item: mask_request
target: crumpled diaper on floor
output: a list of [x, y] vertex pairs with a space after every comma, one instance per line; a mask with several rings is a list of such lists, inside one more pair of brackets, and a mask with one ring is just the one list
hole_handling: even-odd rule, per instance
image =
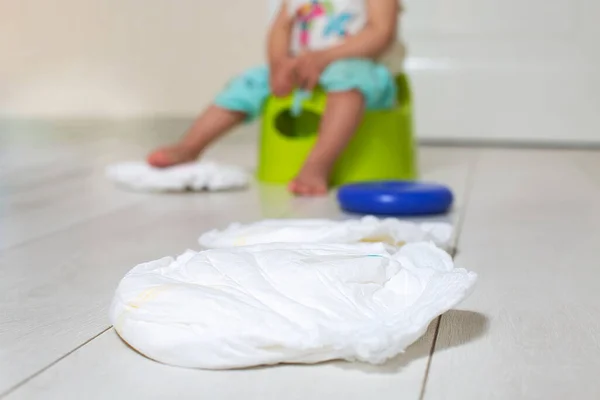
[[432, 244], [416, 243], [399, 248], [379, 244], [337, 245], [315, 244], [279, 244], [208, 250], [198, 253], [189, 250], [175, 259], [169, 257], [139, 265], [125, 276], [118, 287], [110, 312], [113, 325], [120, 336], [137, 351], [156, 361], [177, 366], [210, 369], [225, 369], [284, 363], [315, 363], [336, 359], [380, 364], [401, 353], [424, 333], [432, 320], [455, 306], [469, 295], [476, 280], [476, 274], [455, 267], [450, 256]]
[[215, 191], [245, 188], [249, 184], [250, 178], [248, 173], [239, 167], [208, 162], [189, 163], [165, 168], [155, 168], [144, 162], [126, 162], [109, 166], [106, 170], [107, 177], [119, 185], [135, 190], [156, 192], [175, 191]]
[[382, 242], [396, 246], [411, 242], [430, 241], [443, 248], [449, 248], [453, 230], [451, 224], [438, 222], [416, 223], [392, 218], [384, 219], [369, 216], [361, 219], [340, 221], [321, 219], [309, 219], [297, 220], [291, 219], [267, 220], [245, 225], [236, 223], [221, 231], [215, 230], [203, 234], [199, 239], [199, 244], [205, 248], [220, 248], [277, 242], [284, 243], [339, 243]]

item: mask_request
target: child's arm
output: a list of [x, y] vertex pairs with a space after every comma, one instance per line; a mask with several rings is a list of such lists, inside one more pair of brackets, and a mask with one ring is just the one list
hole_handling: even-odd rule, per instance
[[279, 10], [272, 23], [269, 30], [267, 44], [267, 53], [269, 64], [272, 67], [278, 64], [289, 57], [291, 32], [293, 24], [293, 21], [288, 12], [287, 2], [283, 0]]
[[285, 0], [283, 0], [282, 5], [269, 30], [267, 48], [268, 58], [270, 73], [270, 84], [272, 93], [276, 96], [280, 97], [284, 97], [290, 94], [294, 88], [295, 84], [295, 74], [296, 60], [290, 56], [290, 41], [293, 24], [293, 20], [289, 15]]
[[323, 70], [331, 63], [341, 59], [350, 58], [368, 58], [375, 59], [386, 51], [396, 38], [397, 32], [397, 24], [400, 7], [398, 0], [367, 0], [368, 21], [364, 29], [357, 34], [349, 37], [341, 44], [326, 50], [306, 53], [298, 59], [298, 67], [301, 77], [301, 86], [310, 89], [315, 87]]
[[382, 55], [386, 51], [396, 38], [397, 32], [397, 25], [399, 10], [399, 5], [397, 0], [367, 0], [368, 21], [364, 29], [356, 35], [349, 37], [341, 44], [325, 51], [325, 55], [330, 63], [339, 59], [352, 58], [376, 58]]

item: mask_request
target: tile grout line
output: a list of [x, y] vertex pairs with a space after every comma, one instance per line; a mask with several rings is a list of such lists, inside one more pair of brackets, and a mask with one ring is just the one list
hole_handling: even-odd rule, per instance
[[[465, 200], [463, 209], [464, 211], [460, 214], [456, 224], [456, 235], [455, 240], [451, 254], [453, 261], [458, 253], [458, 246], [462, 232], [469, 204], [471, 200], [471, 196], [473, 189], [481, 151], [479, 151], [474, 159], [470, 164], [472, 164], [467, 175], [466, 183], [466, 187], [464, 192], [465, 196]], [[437, 318], [437, 326], [436, 326], [429, 355], [421, 388], [420, 394], [417, 400], [424, 400], [430, 372], [441, 327], [443, 320], [443, 314]]]
[[443, 316], [439, 316], [436, 320], [437, 323], [434, 331], [434, 335], [429, 353], [424, 375], [419, 396], [419, 400], [423, 400], [425, 395], [425, 391], [428, 380], [429, 372], [431, 367], [432, 361], [436, 346], [439, 332], [442, 321]]
[[80, 349], [111, 330], [114, 327], [111, 325], [100, 332], [85, 341], [68, 352], [33, 374], [12, 386], [7, 389], [4, 393], [0, 393], [0, 399], [2, 399], [14, 392], [18, 389], [37, 377], [63, 360], [76, 352]]

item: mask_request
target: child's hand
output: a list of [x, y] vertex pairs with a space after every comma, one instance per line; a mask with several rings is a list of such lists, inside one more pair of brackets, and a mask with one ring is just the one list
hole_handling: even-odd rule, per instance
[[311, 91], [316, 87], [319, 82], [321, 75], [329, 63], [325, 53], [320, 51], [311, 51], [302, 54], [298, 57], [297, 68], [297, 78], [299, 87], [305, 90]]
[[295, 77], [297, 60], [293, 58], [286, 58], [271, 66], [270, 79], [270, 83], [273, 94], [277, 97], [284, 97], [290, 94], [293, 90], [296, 84]]

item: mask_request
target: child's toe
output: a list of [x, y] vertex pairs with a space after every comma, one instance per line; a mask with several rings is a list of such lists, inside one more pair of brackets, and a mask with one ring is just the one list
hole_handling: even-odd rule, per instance
[[147, 162], [152, 166], [160, 168], [163, 168], [171, 165], [171, 161], [169, 156], [168, 155], [164, 150], [157, 150], [149, 155], [147, 158]]

